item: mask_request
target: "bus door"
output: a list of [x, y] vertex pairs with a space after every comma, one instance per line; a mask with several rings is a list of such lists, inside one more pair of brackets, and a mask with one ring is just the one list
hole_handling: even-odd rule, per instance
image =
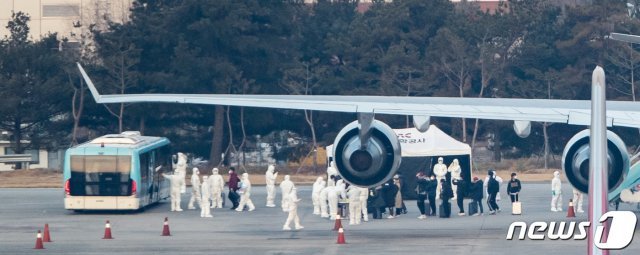
[[155, 150], [149, 152], [149, 163], [146, 170], [148, 174], [149, 180], [145, 185], [147, 185], [147, 189], [149, 192], [149, 202], [151, 203], [156, 201], [157, 199], [157, 188], [153, 187], [157, 185], [156, 181], [155, 166], [155, 154], [156, 154]]

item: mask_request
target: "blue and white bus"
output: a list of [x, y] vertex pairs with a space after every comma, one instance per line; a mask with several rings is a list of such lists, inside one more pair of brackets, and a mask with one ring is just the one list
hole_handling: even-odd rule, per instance
[[133, 131], [128, 131], [120, 134], [114, 134], [106, 135], [68, 149], [65, 154], [64, 169], [65, 209], [74, 210], [137, 210], [156, 202], [169, 196], [169, 184], [155, 168], [171, 169], [171, 157], [170, 142], [167, 138], [159, 137], [141, 136], [139, 132]]

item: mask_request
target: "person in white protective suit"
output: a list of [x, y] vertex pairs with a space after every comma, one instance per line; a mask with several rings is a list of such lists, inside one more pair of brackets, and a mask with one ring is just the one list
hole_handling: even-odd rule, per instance
[[584, 194], [578, 190], [574, 188], [573, 189], [573, 201], [576, 214], [577, 213], [584, 213], [583, 209], [583, 200]]
[[337, 215], [338, 215], [338, 205], [339, 199], [342, 195], [342, 197], [346, 197], [345, 189], [345, 185], [344, 181], [341, 179], [336, 182], [336, 186], [331, 187], [329, 188], [332, 188], [327, 191], [327, 198], [329, 206], [329, 216], [331, 220], [335, 220]]
[[349, 225], [359, 225], [361, 220], [361, 207], [360, 198], [361, 192], [360, 188], [355, 186], [356, 185], [351, 185], [347, 188], [346, 192], [349, 200]]
[[177, 174], [170, 174], [162, 173], [162, 176], [168, 180], [169, 180], [170, 184], [170, 191], [171, 207], [171, 211], [179, 211], [177, 212], [183, 211], [181, 208], [181, 194], [180, 192], [181, 184], [180, 180], [184, 181], [184, 176]]
[[358, 218], [360, 218], [360, 214], [361, 212], [364, 221], [368, 223], [368, 203], [369, 189], [364, 187], [358, 187], [359, 190], [360, 188], [360, 196], [359, 201], [360, 199], [360, 209], [361, 209], [358, 215]]
[[[487, 175], [484, 180], [483, 187], [485, 194], [486, 197], [489, 197], [488, 189], [489, 175]], [[494, 170], [489, 170], [491, 171], [494, 178], [501, 186], [503, 182], [503, 179], [499, 176], [497, 174]], [[499, 191], [496, 195], [496, 201], [500, 201], [501, 199], [500, 193]]]
[[314, 207], [313, 214], [316, 215], [320, 215], [321, 213], [321, 207], [320, 194], [322, 190], [325, 186], [325, 182], [323, 177], [318, 177], [313, 185], [312, 194], [312, 202]]
[[328, 167], [327, 170], [327, 186], [335, 186], [336, 182], [335, 181], [335, 177], [338, 176], [339, 176], [337, 169], [335, 165], [335, 161], [332, 161]]
[[269, 165], [267, 170], [265, 174], [265, 180], [266, 184], [267, 196], [266, 207], [275, 207], [275, 203], [274, 203], [276, 195], [276, 191], [275, 187], [276, 179], [278, 174], [279, 173], [275, 172], [275, 168], [274, 165]]
[[555, 170], [554, 175], [554, 176], [551, 182], [552, 199], [551, 202], [551, 211], [554, 212], [562, 211], [562, 185], [560, 177], [560, 172]]
[[185, 180], [187, 169], [186, 171], [187, 165], [187, 156], [180, 152], [178, 153], [177, 154], [177, 163], [173, 165], [174, 170], [174, 174], [182, 176], [182, 179], [179, 180], [180, 188], [180, 193], [186, 193], [186, 184]]
[[248, 211], [254, 211], [255, 207], [251, 200], [250, 195], [251, 197], [251, 182], [250, 182], [248, 173], [244, 173], [243, 172], [241, 181], [240, 190], [237, 192], [241, 194], [240, 198], [239, 207], [235, 210], [239, 212], [243, 211], [245, 205], [249, 207]]
[[219, 169], [217, 168], [213, 168], [212, 173], [212, 174], [209, 178], [209, 182], [211, 186], [211, 197], [212, 203], [210, 208], [223, 208], [222, 203], [223, 205], [223, 199], [222, 194], [225, 182], [224, 182], [223, 178], [219, 173]]
[[197, 202], [198, 207], [202, 207], [201, 194], [201, 187], [199, 175], [199, 169], [197, 168], [193, 168], [192, 171], [191, 182], [192, 188], [191, 193], [191, 197], [187, 208], [191, 210], [196, 209], [193, 202]]
[[453, 185], [453, 180], [458, 180], [462, 179], [461, 176], [461, 172], [462, 172], [458, 159], [454, 159], [448, 168], [448, 171], [451, 172], [451, 184], [453, 191], [453, 195], [452, 200], [456, 200], [457, 198], [457, 185]]
[[436, 198], [440, 198], [441, 182], [441, 180], [445, 179], [445, 176], [448, 170], [447, 166], [444, 163], [443, 157], [439, 157], [438, 159], [438, 163], [434, 165], [433, 169], [433, 173], [436, 177], [437, 181]]
[[320, 199], [320, 212], [321, 218], [329, 218], [330, 216], [328, 212], [328, 196], [329, 192], [333, 190], [333, 187], [324, 187], [320, 192], [320, 196], [319, 201]]
[[289, 208], [288, 204], [289, 200], [289, 193], [290, 195], [292, 189], [295, 187], [294, 183], [290, 180], [290, 176], [285, 174], [284, 179], [280, 184], [279, 187], [280, 187], [282, 196], [281, 203], [281, 207], [283, 211], [283, 212], [287, 212], [288, 208]]
[[203, 177], [203, 182], [201, 190], [202, 196], [202, 203], [200, 207], [201, 209], [200, 217], [208, 217], [206, 218], [212, 217], [210, 209], [211, 189], [210, 181], [207, 175]]
[[302, 200], [298, 198], [297, 194], [297, 190], [294, 186], [294, 188], [292, 188], [289, 194], [286, 195], [290, 198], [290, 200], [288, 204], [289, 207], [287, 211], [288, 211], [288, 216], [285, 223], [283, 227], [283, 230], [291, 230], [290, 225], [292, 221], [294, 222], [294, 226], [296, 230], [299, 230], [304, 228], [300, 223], [300, 221], [297, 212], [298, 203]]

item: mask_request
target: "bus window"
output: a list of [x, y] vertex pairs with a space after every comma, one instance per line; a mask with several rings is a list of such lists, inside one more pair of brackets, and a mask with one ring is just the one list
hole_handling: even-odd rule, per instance
[[72, 180], [70, 184], [77, 187], [70, 187], [71, 195], [102, 196], [126, 196], [130, 195], [130, 186], [131, 156], [99, 155], [85, 156], [71, 156], [71, 160]]

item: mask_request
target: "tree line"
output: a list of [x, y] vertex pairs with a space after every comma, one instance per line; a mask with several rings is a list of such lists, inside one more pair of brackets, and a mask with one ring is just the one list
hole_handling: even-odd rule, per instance
[[[635, 74], [640, 58], [637, 46], [605, 39], [610, 32], [639, 33], [640, 23], [619, 0], [595, 0], [588, 4], [570, 5], [551, 0], [510, 1], [494, 12], [483, 11], [473, 2], [452, 3], [447, 0], [416, 0], [374, 1], [366, 12], [357, 12], [358, 0], [319, 0], [312, 5], [300, 0], [264, 1], [140, 0], [133, 3], [129, 21], [123, 24], [110, 23], [107, 30], [92, 29], [77, 49], [66, 49], [66, 40], [58, 41], [55, 34], [36, 42], [27, 39], [29, 15], [16, 12], [7, 27], [12, 35], [0, 41], [0, 95], [4, 102], [0, 110], [0, 124], [18, 154], [30, 147], [64, 148], [103, 134], [139, 129], [143, 134], [169, 137], [178, 150], [191, 152], [209, 158], [214, 165], [223, 160], [220, 155], [254, 146], [249, 138], [276, 130], [292, 130], [309, 138], [308, 148], [331, 144], [339, 129], [356, 118], [353, 114], [198, 105], [142, 104], [97, 105], [91, 98], [73, 63], [82, 62], [102, 93], [193, 93], [423, 96], [564, 99], [589, 99], [591, 72], [596, 65], [603, 65], [608, 75], [608, 100], [636, 100]], [[474, 146], [490, 138], [497, 158], [555, 154], [561, 153], [567, 140], [583, 127], [545, 123], [534, 123], [531, 137], [519, 139], [511, 128], [511, 122], [470, 119], [435, 118], [433, 122], [455, 137]], [[379, 116], [393, 128], [411, 127], [410, 116]], [[616, 129], [630, 146], [639, 144], [638, 132], [630, 129]]]

